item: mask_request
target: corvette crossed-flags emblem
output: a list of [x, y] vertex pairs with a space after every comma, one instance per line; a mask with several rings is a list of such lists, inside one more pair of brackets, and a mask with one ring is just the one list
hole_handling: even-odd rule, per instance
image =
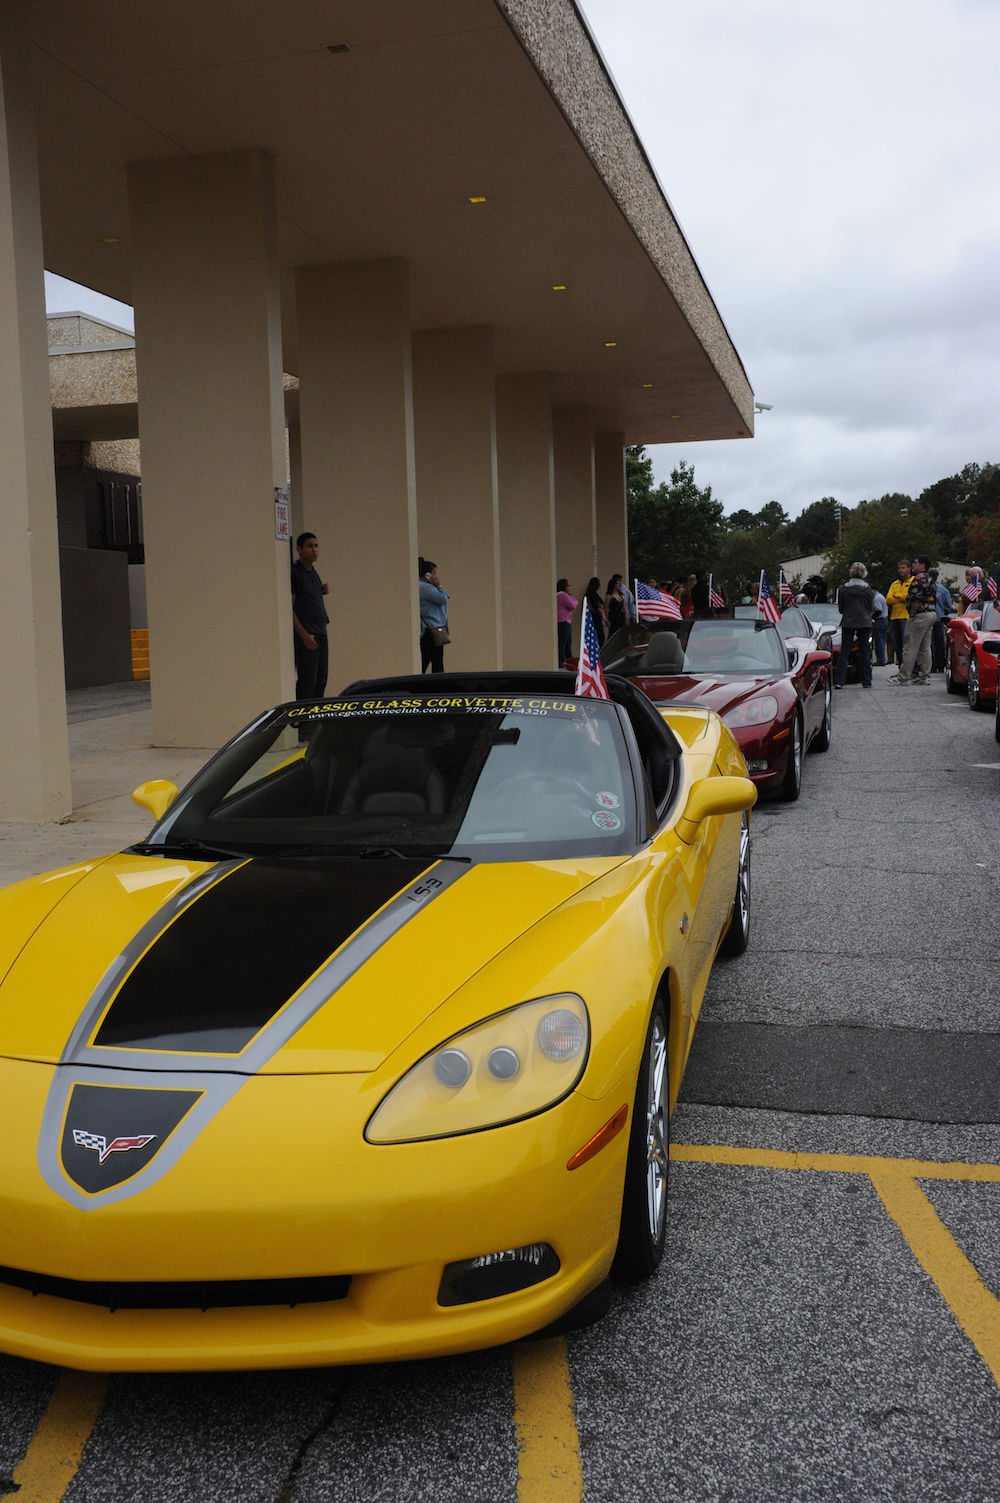
[[99, 1162], [103, 1164], [111, 1153], [124, 1152], [146, 1146], [157, 1135], [151, 1134], [127, 1137], [121, 1136], [115, 1138], [109, 1143], [105, 1136], [77, 1129], [73, 1129], [73, 1141], [77, 1146], [98, 1152]]

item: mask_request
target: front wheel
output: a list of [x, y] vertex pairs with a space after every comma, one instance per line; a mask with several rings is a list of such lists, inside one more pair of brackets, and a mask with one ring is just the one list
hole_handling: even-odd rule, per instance
[[662, 1258], [666, 1235], [669, 1152], [669, 1114], [667, 1052], [667, 1013], [659, 997], [653, 1007], [640, 1069], [631, 1126], [618, 1246], [613, 1269], [615, 1275], [629, 1282], [639, 1282], [653, 1276]]
[[824, 752], [828, 750], [830, 745], [832, 732], [832, 689], [828, 679], [825, 689], [823, 720], [810, 745], [810, 752]]
[[980, 685], [978, 659], [974, 651], [970, 659], [967, 686], [967, 696], [970, 709], [978, 711], [984, 711], [989, 708], [983, 699]]
[[750, 906], [751, 884], [750, 857], [750, 820], [749, 811], [743, 811], [740, 837], [739, 860], [736, 891], [730, 925], [719, 947], [719, 955], [727, 958], [743, 954], [748, 947], [750, 931]]
[[962, 691], [961, 685], [957, 684], [954, 677], [951, 644], [946, 645], [944, 672], [945, 684], [947, 692], [954, 695], [959, 695]]
[[802, 763], [802, 731], [800, 718], [797, 711], [793, 717], [787, 767], [782, 785], [781, 794], [784, 801], [794, 801], [798, 799], [801, 789]]

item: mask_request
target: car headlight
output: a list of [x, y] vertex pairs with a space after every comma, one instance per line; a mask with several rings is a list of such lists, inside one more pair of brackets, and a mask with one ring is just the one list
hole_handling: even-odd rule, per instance
[[724, 723], [731, 728], [758, 725], [775, 719], [779, 712], [778, 701], [772, 696], [765, 696], [749, 701], [732, 709], [723, 716]]
[[527, 1002], [494, 1016], [452, 1037], [412, 1067], [381, 1102], [364, 1131], [369, 1143], [395, 1143], [462, 1134], [515, 1121], [545, 1110], [565, 1097], [578, 1082], [586, 1063], [589, 1044], [589, 1017], [583, 1000], [574, 994], [561, 994]]

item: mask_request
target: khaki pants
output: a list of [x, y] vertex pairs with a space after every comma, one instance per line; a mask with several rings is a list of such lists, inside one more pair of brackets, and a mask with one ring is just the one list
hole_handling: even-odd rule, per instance
[[898, 676], [900, 682], [909, 682], [916, 661], [918, 667], [917, 677], [925, 678], [930, 674], [931, 660], [931, 641], [933, 628], [936, 618], [936, 612], [932, 610], [915, 615], [907, 622], [904, 640], [903, 657]]

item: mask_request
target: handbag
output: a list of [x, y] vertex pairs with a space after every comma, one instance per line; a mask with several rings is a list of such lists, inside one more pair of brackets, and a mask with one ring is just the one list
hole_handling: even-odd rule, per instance
[[451, 643], [451, 639], [447, 627], [434, 627], [429, 629], [432, 641], [436, 648], [441, 648]]

